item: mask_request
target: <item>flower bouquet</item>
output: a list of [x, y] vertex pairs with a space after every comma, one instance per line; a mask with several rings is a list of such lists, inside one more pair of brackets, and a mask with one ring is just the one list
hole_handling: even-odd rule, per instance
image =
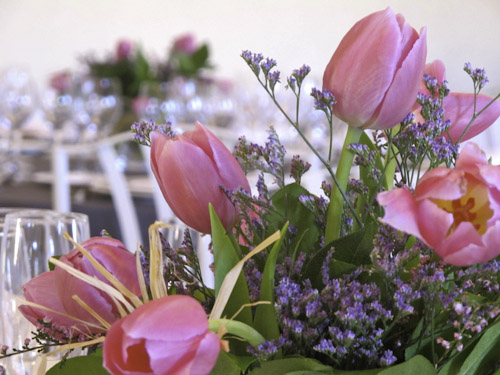
[[[181, 247], [173, 248], [161, 234], [162, 222], [151, 225], [149, 249], [145, 247], [132, 256], [119, 241], [102, 236], [77, 245], [70, 254], [51, 260], [55, 268], [24, 285], [26, 300], [21, 312], [37, 326], [36, 336], [15, 351], [3, 347], [3, 357], [28, 350], [88, 348], [88, 355], [63, 360], [46, 374], [291, 375], [305, 374], [396, 375], [500, 374], [500, 261], [500, 166], [493, 166], [475, 143], [461, 143], [489, 127], [500, 115], [500, 102], [479, 93], [487, 81], [484, 70], [464, 66], [473, 81], [473, 93], [454, 93], [447, 90], [444, 65], [439, 61], [426, 65], [426, 29], [417, 32], [389, 8], [364, 17], [346, 34], [324, 72], [323, 89], [312, 89], [316, 109], [324, 113], [331, 127], [335, 115], [349, 125], [339, 161], [332, 160], [334, 134], [324, 141], [330, 146], [324, 155], [310, 145], [299, 122], [301, 90], [310, 68], [305, 65], [286, 78], [287, 87], [296, 100], [295, 113], [287, 113], [274, 94], [281, 77], [274, 60], [245, 50], [241, 56], [279, 109], [311, 149], [310, 156], [319, 159], [326, 176], [321, 186], [325, 196], [314, 195], [302, 186], [311, 164], [297, 155], [290, 158], [272, 127], [266, 145], [255, 144], [241, 136], [233, 154], [207, 129], [198, 122], [194, 130], [176, 135], [168, 124], [158, 125], [146, 121], [132, 125], [136, 141], [151, 146], [151, 166], [165, 198], [178, 218], [194, 229], [211, 237], [210, 247], [198, 250], [213, 253], [213, 285], [203, 277], [191, 232], [186, 231]], [[252, 193], [246, 172], [257, 173], [256, 190]]]

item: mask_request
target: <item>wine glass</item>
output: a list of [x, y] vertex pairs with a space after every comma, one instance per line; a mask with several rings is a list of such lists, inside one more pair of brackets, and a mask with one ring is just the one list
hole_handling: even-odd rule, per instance
[[0, 183], [10, 178], [21, 169], [21, 164], [18, 157], [13, 150], [15, 149], [16, 135], [21, 135], [18, 131], [37, 107], [37, 92], [30, 74], [22, 69], [14, 68], [7, 70], [0, 75]]
[[103, 78], [87, 77], [82, 79], [77, 83], [77, 87], [73, 103], [73, 119], [79, 128], [80, 132], [78, 140], [87, 141], [91, 141], [95, 140], [99, 137], [105, 137], [111, 134], [117, 121], [121, 116], [123, 109], [123, 101], [121, 97], [121, 86], [118, 80], [111, 78]]
[[73, 78], [69, 72], [61, 72], [52, 76], [50, 80], [50, 85], [43, 93], [41, 99], [41, 103], [46, 118], [52, 125], [54, 132], [54, 137], [57, 142], [60, 142], [71, 138], [71, 133], [74, 133], [74, 125], [72, 124], [73, 108], [73, 96], [74, 92]]
[[[68, 253], [74, 246], [62, 236], [65, 231], [77, 242], [81, 242], [89, 238], [90, 232], [87, 215], [76, 213], [60, 213], [49, 210], [25, 210], [8, 212], [5, 217], [1, 239], [0, 258], [0, 299], [1, 303], [0, 338], [1, 343], [10, 347], [20, 349], [34, 328], [30, 322], [22, 316], [18, 310], [18, 306], [23, 295], [22, 285], [40, 274], [49, 270], [48, 261], [50, 257]], [[2, 361], [9, 374], [32, 374], [35, 358], [35, 353], [31, 352], [21, 354], [10, 357]]]

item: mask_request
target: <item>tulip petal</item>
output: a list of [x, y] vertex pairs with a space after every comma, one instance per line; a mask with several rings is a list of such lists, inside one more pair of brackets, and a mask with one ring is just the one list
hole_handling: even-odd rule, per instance
[[[474, 94], [462, 93], [451, 93], [444, 98], [444, 102], [445, 118], [451, 120], [451, 125], [448, 131], [451, 140], [456, 143], [462, 135], [472, 118], [474, 113]], [[498, 100], [493, 103], [480, 115], [474, 121], [461, 141], [465, 141], [479, 134], [485, 130], [497, 120], [500, 116], [500, 103]], [[482, 110], [493, 98], [482, 94], [478, 94], [476, 101], [476, 113]]]
[[[197, 301], [190, 297], [182, 295], [171, 295], [166, 304], [162, 298], [154, 300], [136, 309], [134, 315], [124, 323], [124, 329], [130, 337], [137, 338], [144, 338], [148, 340], [169, 340], [173, 341], [186, 340], [197, 337], [205, 333], [208, 329], [208, 322], [206, 318], [206, 314]], [[169, 318], [169, 323], [162, 326], [158, 326], [158, 320], [162, 319], [167, 315]], [[182, 309], [182, 314], [177, 313]]]
[[[54, 286], [57, 285], [55, 274], [52, 270], [51, 272], [46, 272], [32, 279], [22, 286], [25, 298], [30, 301], [62, 313], [67, 313], [61, 302], [61, 301]], [[60, 327], [67, 327], [78, 326], [84, 333], [86, 328], [82, 328], [82, 324], [74, 321], [59, 314], [25, 305], [19, 306], [19, 309], [24, 316], [36, 326], [39, 326], [38, 319], [44, 319], [52, 321], [55, 326]]]
[[[122, 326], [124, 320], [122, 319], [112, 325], [108, 332], [107, 332], [103, 347], [103, 367], [108, 370], [112, 374], [116, 374], [121, 375], [128, 374], [128, 372], [124, 370], [127, 366], [128, 353], [127, 352], [126, 347], [123, 343], [124, 336]], [[141, 360], [137, 358], [137, 360]]]
[[402, 36], [400, 52], [400, 57], [397, 65], [395, 70], [399, 70], [403, 64], [404, 61], [414, 46], [414, 43], [418, 40], [419, 36], [415, 29], [405, 22], [405, 17], [401, 14], [396, 14], [396, 18], [400, 27], [401, 32]]
[[427, 199], [426, 199], [419, 202], [417, 216], [418, 214], [418, 226], [422, 235], [420, 238], [428, 245], [435, 250], [442, 242], [445, 239], [448, 232], [453, 223], [453, 215], [440, 208], [433, 202]]
[[195, 122], [196, 127], [194, 131], [184, 133], [184, 135], [188, 137], [206, 153], [214, 162], [224, 186], [228, 189], [232, 190], [238, 187], [244, 188], [247, 192], [251, 192], [251, 190], [247, 179], [241, 167], [230, 151], [215, 135], [199, 122]]
[[488, 165], [488, 161], [485, 153], [480, 148], [475, 142], [469, 142], [464, 145], [457, 159], [456, 168], [464, 169], [471, 173], [478, 174], [478, 166], [484, 165]]
[[334, 114], [353, 127], [360, 127], [368, 121], [383, 99], [386, 91], [392, 82], [397, 64], [400, 57], [401, 30], [393, 11], [389, 7], [385, 10], [371, 14], [356, 23], [343, 38], [326, 68], [323, 79], [323, 88], [331, 91], [337, 99], [337, 103], [334, 107]]
[[385, 212], [384, 217], [379, 220], [397, 229], [420, 238], [422, 237], [419, 230], [417, 220], [417, 208], [415, 200], [412, 194], [407, 190], [401, 188], [397, 188], [392, 190], [378, 194], [377, 199], [380, 205], [384, 206]]
[[235, 215], [235, 208], [221, 190], [220, 187], [223, 183], [213, 162], [207, 154], [191, 140], [182, 136], [164, 141], [168, 137], [153, 133], [152, 142], [152, 168], [164, 196], [170, 207], [178, 218], [199, 232], [210, 233], [210, 220], [208, 207], [211, 202], [226, 229], [232, 225]]
[[220, 350], [220, 339], [216, 334], [212, 332], [208, 332], [201, 341], [195, 356], [191, 369], [190, 375], [205, 375], [209, 373], [211, 369], [215, 366]]
[[[482, 244], [472, 243], [459, 250], [445, 256], [443, 260], [447, 263], [457, 266], [467, 266], [475, 264], [484, 263], [500, 255], [500, 223], [498, 220], [493, 227], [489, 228], [487, 232], [482, 237]], [[463, 240], [470, 241], [466, 236]]]
[[369, 122], [365, 124], [365, 127], [379, 129], [386, 129], [394, 126], [403, 120], [411, 111], [421, 84], [427, 52], [426, 37], [426, 29], [422, 28], [420, 36], [415, 42], [412, 49], [406, 57], [401, 67], [396, 73], [394, 78], [375, 114]]
[[456, 169], [450, 169], [442, 167], [438, 167], [427, 172], [420, 180], [415, 190], [415, 194], [417, 201], [425, 199], [454, 200], [463, 196], [467, 191], [467, 181], [463, 171]]
[[[439, 256], [441, 256], [448, 264], [450, 258], [455, 252], [459, 252], [466, 247], [474, 246], [479, 249], [483, 246], [483, 242], [481, 236], [471, 222], [461, 222], [456, 229], [438, 245], [434, 249]], [[461, 266], [465, 262], [471, 261], [473, 262], [468, 264], [472, 264], [477, 263], [472, 259], [461, 261]], [[455, 261], [459, 261], [459, 257], [454, 257]], [[449, 264], [460, 265], [454, 263]]]

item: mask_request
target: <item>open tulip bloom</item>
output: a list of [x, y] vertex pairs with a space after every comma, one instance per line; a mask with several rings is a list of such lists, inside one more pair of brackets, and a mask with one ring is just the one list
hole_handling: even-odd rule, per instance
[[[151, 167], [165, 199], [178, 219], [210, 239], [210, 246], [196, 248], [190, 230], [176, 249], [159, 234], [165, 224], [157, 222], [150, 227], [150, 242], [133, 256], [118, 241], [107, 238], [93, 238], [53, 263], [57, 268], [26, 283], [23, 314], [36, 325], [35, 339], [16, 350], [3, 347], [0, 356], [52, 347], [61, 351], [81, 347], [92, 348], [87, 356], [67, 359], [61, 367], [55, 367], [46, 374], [77, 374], [83, 368], [86, 374], [139, 375], [264, 375], [330, 374], [363, 375], [487, 375], [499, 374], [500, 322], [500, 166], [493, 165], [476, 143], [464, 142], [488, 128], [500, 115], [499, 95], [492, 99], [480, 93], [487, 82], [485, 70], [464, 66], [474, 85], [470, 93], [453, 93], [447, 87], [444, 64], [440, 60], [426, 66], [426, 28], [417, 31], [389, 8], [364, 17], [347, 32], [324, 71], [323, 87], [311, 90], [315, 109], [323, 113], [330, 130], [323, 149], [317, 150], [304, 132], [299, 109], [290, 114], [274, 91], [285, 80], [291, 96], [300, 104], [310, 67], [305, 64], [283, 79], [274, 59], [244, 50], [241, 56], [276, 106], [310, 149], [309, 155], [288, 157], [275, 129], [270, 128], [267, 141], [263, 146], [241, 137], [232, 153], [208, 127], [198, 122], [182, 134], [174, 134], [172, 125], [145, 120], [132, 125], [135, 140], [151, 147]], [[322, 195], [313, 194], [302, 185], [312, 165], [305, 158], [318, 159], [326, 179], [321, 183]], [[334, 156], [333, 122], [335, 115], [349, 126], [338, 161]], [[201, 252], [213, 252], [213, 285], [205, 282], [197, 255]], [[252, 191], [245, 172], [258, 173], [256, 186]]]

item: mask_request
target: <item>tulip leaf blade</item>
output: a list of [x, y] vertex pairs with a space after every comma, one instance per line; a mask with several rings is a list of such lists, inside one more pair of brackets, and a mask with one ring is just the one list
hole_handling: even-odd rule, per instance
[[291, 183], [277, 191], [271, 198], [274, 209], [280, 214], [272, 214], [268, 217], [268, 221], [275, 223], [275, 229], [280, 230], [285, 221], [289, 221], [289, 225], [297, 229], [297, 234], [290, 244], [290, 249], [295, 249], [299, 244], [301, 252], [310, 252], [317, 248], [317, 244], [320, 236], [320, 230], [316, 222], [317, 215], [299, 200], [301, 196], [313, 196], [306, 189], [297, 183]]
[[242, 370], [237, 362], [227, 353], [221, 350], [217, 359], [216, 363], [214, 367], [208, 375], [240, 375]]
[[384, 369], [377, 374], [379, 375], [435, 375], [436, 371], [433, 364], [429, 360], [423, 356], [418, 355], [403, 363]]
[[485, 331], [480, 339], [464, 362], [460, 369], [459, 375], [479, 375], [483, 374], [495, 364], [498, 359], [498, 353], [500, 350], [500, 322], [497, 322], [486, 330]]
[[97, 375], [110, 375], [104, 368], [102, 364], [103, 357], [102, 356], [102, 351], [98, 351], [90, 355], [85, 356], [81, 356], [70, 358], [62, 362], [56, 364], [46, 372], [46, 375], [86, 375], [90, 374]]
[[273, 246], [266, 261], [262, 275], [262, 279], [260, 293], [260, 301], [269, 301], [272, 303], [270, 304], [257, 305], [254, 321], [254, 326], [267, 340], [278, 339], [279, 337], [279, 331], [276, 314], [274, 306], [274, 301], [275, 269], [279, 251], [281, 248], [284, 237], [288, 228], [289, 223], [287, 222], [282, 229], [280, 238]]
[[250, 372], [250, 375], [277, 375], [300, 374], [336, 374], [332, 367], [321, 364], [319, 361], [310, 358], [298, 357], [291, 357], [293, 358], [288, 358], [269, 361], [262, 362], [260, 367], [256, 368]]
[[236, 265], [239, 259], [235, 250], [232, 242], [226, 233], [226, 231], [211, 204], [210, 205], [211, 234], [214, 253], [215, 277], [215, 296], [217, 297], [221, 286], [227, 273]]
[[[226, 276], [240, 260], [233, 245], [226, 232], [211, 203], [209, 207], [211, 223], [213, 249], [214, 253], [215, 279], [215, 287], [216, 299], [218, 296], [222, 285]], [[237, 313], [241, 306], [248, 304], [250, 300], [247, 282], [243, 274], [241, 272], [228, 299], [222, 315], [231, 318]], [[250, 308], [244, 308], [236, 317], [236, 319], [251, 326], [252, 324], [252, 316]]]

